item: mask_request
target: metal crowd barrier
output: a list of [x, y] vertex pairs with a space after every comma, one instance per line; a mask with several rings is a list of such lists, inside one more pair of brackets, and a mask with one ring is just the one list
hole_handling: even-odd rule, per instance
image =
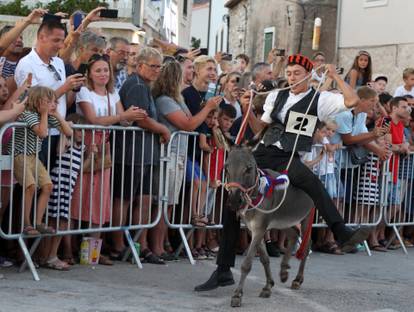
[[414, 166], [414, 154], [411, 153], [407, 155], [400, 155], [396, 154], [386, 163], [386, 167], [384, 171], [384, 195], [382, 201], [385, 203], [384, 218], [386, 225], [392, 227], [395, 235], [390, 239], [389, 243], [390, 245], [396, 236], [404, 253], [408, 254], [403, 238], [400, 233], [401, 226], [414, 226], [414, 208], [413, 203], [414, 197], [413, 188]]
[[[188, 241], [196, 229], [206, 229], [210, 230], [222, 228], [222, 219], [225, 195], [221, 187], [212, 187], [210, 174], [210, 169], [213, 165], [214, 175], [224, 184], [224, 167], [219, 171], [218, 169], [220, 160], [218, 156], [213, 164], [210, 156], [218, 151], [216, 149], [209, 153], [199, 149], [199, 134], [194, 132], [188, 132], [180, 131], [172, 134], [171, 138], [166, 150], [166, 161], [165, 186], [163, 199], [165, 219], [167, 224], [170, 228], [178, 230], [182, 241], [181, 245], [176, 252], [178, 256], [184, 247], [191, 264], [195, 263]], [[200, 223], [201, 218], [209, 220], [206, 226], [197, 226], [197, 216]], [[176, 191], [176, 197], [174, 201], [173, 191]], [[226, 152], [224, 152], [223, 159], [226, 159]]]
[[[325, 151], [320, 162], [313, 166], [312, 170], [320, 179], [325, 186], [339, 212], [344, 219], [347, 226], [354, 226], [358, 225], [369, 226], [376, 226], [380, 224], [383, 217], [384, 201], [382, 200], [384, 191], [384, 185], [382, 182], [385, 163], [380, 162], [376, 156], [372, 153], [368, 153], [368, 161], [359, 165], [352, 164], [349, 150], [343, 146], [341, 149], [331, 153]], [[317, 211], [316, 212], [313, 227], [317, 228], [328, 227]], [[312, 153], [314, 157], [320, 155], [324, 146], [316, 144], [312, 148]], [[371, 252], [367, 243], [365, 240], [364, 244], [366, 252], [371, 256]]]
[[[47, 206], [42, 219], [46, 226], [52, 225], [57, 231], [53, 234], [29, 235], [24, 234], [25, 222], [37, 228], [38, 199], [41, 195], [35, 190], [32, 208], [29, 214], [25, 213], [26, 192], [13, 180], [16, 162], [14, 155], [16, 143], [15, 129], [24, 128], [24, 155], [27, 151], [27, 124], [15, 122], [4, 126], [0, 130], [0, 149], [3, 153], [0, 163], [1, 168], [0, 183], [1, 188], [0, 197], [0, 211], [7, 219], [5, 228], [0, 227], [0, 236], [5, 239], [18, 241], [26, 260], [21, 267], [22, 271], [27, 263], [35, 280], [40, 280], [31, 257], [35, 251], [43, 237], [50, 236], [122, 231], [128, 242], [129, 248], [138, 267], [142, 266], [134, 244], [143, 230], [154, 227], [162, 219], [161, 198], [164, 170], [157, 170], [162, 163], [164, 149], [156, 144], [157, 137], [136, 127], [84, 125], [74, 125], [73, 129], [78, 133], [70, 138], [66, 149], [61, 146], [63, 136], [59, 136], [59, 143], [50, 135], [43, 140], [48, 142], [46, 171], [55, 176], [55, 186], [60, 190], [50, 195], [55, 201], [56, 207], [54, 211]], [[1, 145], [6, 132], [12, 132], [8, 143], [11, 147], [11, 155], [5, 155], [5, 146]], [[26, 184], [29, 156], [23, 156], [23, 186]], [[37, 186], [41, 176], [41, 167], [37, 165], [34, 171], [35, 182]], [[60, 150], [56, 160], [57, 167], [52, 163], [53, 149], [58, 145]], [[71, 182], [71, 174], [78, 170], [79, 174], [75, 184]], [[29, 252], [27, 247], [29, 242], [28, 238], [34, 239]], [[80, 159], [75, 160], [76, 151], [74, 147], [78, 147]], [[133, 195], [133, 187], [139, 182], [138, 191]], [[111, 163], [104, 163], [110, 153]], [[144, 196], [148, 202], [147, 207], [143, 207]], [[127, 181], [124, 176], [128, 173], [132, 179]], [[137, 231], [134, 238], [131, 237], [130, 231]], [[39, 150], [34, 156], [39, 160]], [[85, 162], [89, 156], [90, 167]], [[144, 188], [150, 196], [145, 197]], [[70, 201], [67, 193], [73, 194]], [[60, 188], [66, 183], [67, 189]], [[124, 260], [129, 256], [125, 253]], [[64, 155], [64, 150], [69, 151]], [[119, 191], [115, 194], [115, 188]], [[127, 147], [130, 152], [126, 152]]]
[[[69, 180], [71, 172], [80, 171], [75, 184], [69, 183], [67, 191], [74, 194], [70, 201], [65, 193], [52, 194], [57, 205], [56, 210], [46, 209], [43, 219], [47, 225], [54, 224], [57, 233], [28, 236], [24, 234], [24, 221], [29, 219], [32, 225], [36, 224], [38, 192], [34, 193], [34, 203], [29, 216], [25, 215], [24, 206], [26, 195], [12, 178], [15, 171], [15, 157], [3, 154], [0, 158], [0, 204], [1, 216], [9, 206], [5, 228], [0, 227], [0, 235], [3, 239], [17, 239], [26, 259], [20, 270], [28, 264], [35, 280], [39, 278], [31, 257], [38, 246], [41, 238], [48, 236], [112, 232], [125, 235], [129, 248], [124, 257], [125, 261], [131, 250], [138, 267], [142, 266], [134, 244], [143, 230], [155, 227], [163, 217], [168, 227], [178, 230], [182, 243], [176, 252], [178, 256], [184, 247], [191, 263], [195, 264], [188, 241], [196, 229], [203, 230], [221, 230], [225, 196], [224, 188], [213, 185], [216, 179], [224, 183], [224, 171], [223, 162], [227, 153], [217, 154], [217, 149], [207, 152], [199, 149], [199, 134], [194, 132], [174, 132], [167, 146], [158, 145], [156, 136], [136, 127], [81, 125], [73, 125], [78, 134], [70, 138], [66, 148], [59, 146], [56, 168], [52, 162], [53, 149], [57, 144], [51, 134], [47, 138], [47, 172], [55, 174], [55, 187], [59, 188]], [[315, 165], [312, 170], [322, 181], [332, 195], [333, 200], [347, 225], [378, 225], [384, 219], [387, 226], [392, 226], [406, 253], [404, 245], [397, 228], [404, 225], [414, 225], [412, 178], [414, 174], [414, 155], [400, 159], [398, 178], [402, 187], [388, 191], [390, 178], [389, 161], [380, 164], [371, 153], [369, 162], [358, 166], [352, 165], [345, 148], [330, 155], [326, 154], [334, 164], [324, 160]], [[11, 147], [16, 145], [15, 129], [24, 128], [24, 153], [27, 147], [27, 129], [25, 124], [14, 122], [6, 125], [0, 129], [0, 150], [4, 152], [3, 139], [8, 129], [12, 129], [9, 143]], [[386, 199], [398, 189], [401, 200], [395, 209], [388, 205]], [[314, 228], [327, 227], [324, 222], [316, 213]], [[25, 181], [28, 160], [26, 155], [23, 159], [23, 185]], [[74, 161], [75, 146], [82, 147], [78, 161]], [[314, 155], [319, 155], [322, 146], [313, 146]], [[35, 166], [35, 182], [39, 183], [39, 168]], [[139, 180], [138, 191], [134, 194], [135, 180]], [[28, 238], [35, 238], [28, 251]], [[109, 152], [112, 162], [104, 165]], [[66, 217], [63, 205], [68, 205]], [[206, 226], [197, 226], [201, 222], [206, 222]], [[136, 231], [133, 239], [129, 231]], [[365, 241], [366, 251], [371, 254]], [[41, 156], [37, 150], [36, 159]], [[64, 150], [71, 152], [65, 155]], [[86, 165], [88, 157], [90, 165]], [[59, 142], [63, 143], [61, 135]], [[211, 156], [216, 155], [215, 161]]]

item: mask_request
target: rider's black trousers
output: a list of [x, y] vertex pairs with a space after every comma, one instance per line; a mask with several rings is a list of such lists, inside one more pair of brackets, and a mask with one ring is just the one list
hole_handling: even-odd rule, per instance
[[[305, 191], [312, 199], [319, 213], [324, 219], [333, 232], [336, 239], [344, 241], [348, 239], [349, 231], [346, 230], [344, 221], [322, 183], [316, 175], [305, 165], [300, 161], [299, 156], [295, 156], [289, 169], [288, 174], [291, 184]], [[223, 232], [221, 237], [219, 253], [217, 259], [217, 264], [224, 266], [234, 266], [236, 244], [237, 244], [240, 225], [240, 221], [236, 217], [236, 213], [228, 209], [224, 209], [223, 214]], [[275, 171], [281, 172], [285, 170], [291, 154], [283, 151], [274, 146], [265, 147], [262, 143], [253, 154], [257, 162], [258, 167], [264, 169], [271, 169]]]

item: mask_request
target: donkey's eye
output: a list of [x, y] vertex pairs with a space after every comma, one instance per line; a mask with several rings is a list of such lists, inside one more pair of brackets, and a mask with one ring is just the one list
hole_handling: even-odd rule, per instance
[[250, 173], [252, 171], [253, 167], [251, 166], [247, 166], [245, 170], [245, 173]]

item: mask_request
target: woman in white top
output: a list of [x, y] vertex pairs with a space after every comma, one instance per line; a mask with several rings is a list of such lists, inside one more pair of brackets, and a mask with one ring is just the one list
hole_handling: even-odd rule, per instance
[[[96, 153], [94, 157], [95, 160], [103, 153], [105, 155], [99, 165], [97, 161], [93, 161], [95, 167], [83, 172], [82, 179], [79, 177], [75, 187], [74, 194], [71, 206], [71, 217], [76, 220], [88, 222], [88, 227], [100, 227], [110, 221], [110, 204], [111, 200], [110, 195], [110, 176], [111, 170], [106, 161], [105, 158], [110, 158], [110, 149], [109, 145], [110, 131], [85, 131], [84, 141], [87, 148], [87, 153], [93, 152]], [[132, 121], [141, 120], [146, 118], [146, 112], [136, 107], [132, 107], [125, 111], [124, 110], [119, 97], [114, 88], [114, 82], [109, 57], [103, 55], [95, 54], [90, 59], [88, 64], [87, 79], [87, 87], [82, 87], [76, 98], [77, 108], [77, 112], [85, 117], [87, 123], [96, 125], [107, 126], [120, 123], [127, 125]], [[100, 264], [112, 264], [109, 258], [100, 256]]]

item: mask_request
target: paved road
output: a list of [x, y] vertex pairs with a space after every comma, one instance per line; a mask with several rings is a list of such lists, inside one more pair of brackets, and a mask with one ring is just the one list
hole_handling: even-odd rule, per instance
[[[5, 278], [0, 281], [0, 312], [118, 312], [153, 311], [230, 311], [230, 299], [234, 286], [199, 294], [192, 291], [194, 285], [205, 280], [214, 268], [214, 261], [203, 261], [192, 267], [185, 259], [167, 266], [145, 265], [142, 271], [129, 264], [119, 263], [112, 267], [75, 266], [70, 272], [61, 272], [44, 269], [38, 270], [42, 281], [34, 283], [29, 272], [18, 274], [15, 269], [0, 269]], [[264, 284], [264, 274], [258, 259], [256, 259], [244, 293], [243, 307], [238, 311], [281, 311], [285, 312], [302, 311], [326, 312], [331, 311], [414, 312], [414, 250], [410, 249], [411, 253], [407, 258], [399, 250], [382, 254], [376, 253], [370, 258], [364, 254], [337, 256], [314, 253], [309, 261], [302, 290], [292, 291], [285, 285], [277, 281], [270, 299], [264, 299], [257, 297]], [[280, 259], [272, 259], [273, 276], [277, 276]], [[298, 261], [292, 260], [293, 268], [290, 272], [296, 272]], [[239, 270], [235, 269], [235, 279], [239, 278]], [[238, 258], [238, 268], [242, 258]]]

